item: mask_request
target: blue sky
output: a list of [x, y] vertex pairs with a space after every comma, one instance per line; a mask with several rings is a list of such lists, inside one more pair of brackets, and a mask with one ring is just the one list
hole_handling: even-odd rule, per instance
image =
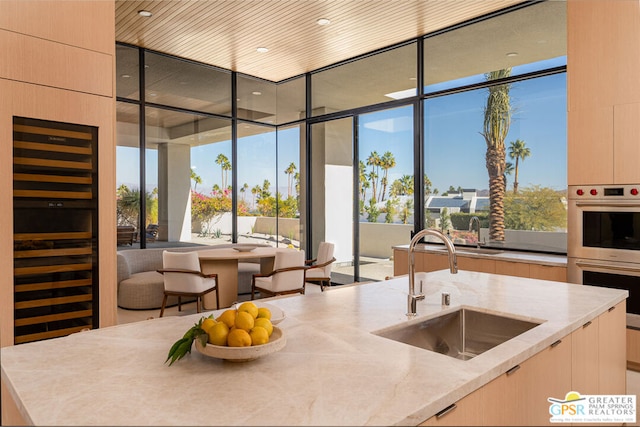
[[[483, 129], [483, 111], [487, 94], [486, 88], [473, 91], [429, 99], [425, 105], [425, 171], [433, 186], [442, 193], [452, 186], [482, 190], [488, 188], [488, 175], [485, 164], [486, 143], [481, 133]], [[515, 164], [515, 160], [508, 158], [509, 142], [522, 139], [532, 154], [519, 164], [519, 186], [539, 185], [560, 190], [566, 188], [566, 80], [565, 73], [551, 76], [520, 82], [512, 86], [510, 94], [514, 111], [510, 128], [505, 144], [507, 148], [507, 160]], [[405, 174], [413, 174], [413, 135], [411, 106], [362, 116], [360, 120], [360, 159], [365, 160], [373, 150], [381, 155], [386, 151], [392, 151], [398, 164], [389, 174], [389, 183]], [[507, 177], [509, 189], [513, 185], [514, 175]]]
[[[486, 100], [486, 88], [473, 91], [429, 99], [425, 104], [425, 170], [434, 187], [442, 193], [452, 186], [482, 190], [488, 188], [488, 177], [485, 165], [486, 144], [482, 135], [483, 111]], [[540, 185], [560, 190], [566, 188], [566, 73], [517, 82], [511, 87], [512, 121], [506, 143], [508, 153], [509, 142], [521, 139], [531, 151], [531, 156], [520, 162], [519, 186]], [[373, 150], [382, 156], [386, 151], [392, 151], [396, 160], [396, 167], [389, 171], [389, 184], [405, 174], [413, 175], [413, 135], [411, 107], [401, 107], [390, 110], [362, 115], [360, 119], [360, 158], [365, 160]], [[250, 188], [268, 179], [275, 190], [275, 132], [240, 138], [238, 146], [239, 165], [238, 178], [239, 185], [247, 183]], [[221, 171], [215, 160], [220, 152], [231, 159], [231, 141], [192, 148], [191, 164], [203, 180], [197, 190], [209, 192], [214, 184], [221, 185]], [[287, 177], [284, 171], [292, 161], [299, 168], [299, 130], [295, 127], [279, 132], [278, 172], [279, 191], [286, 193]], [[137, 150], [118, 147], [117, 171], [118, 185], [123, 182], [136, 187], [138, 168]], [[155, 150], [147, 150], [148, 186], [156, 186], [157, 158]], [[509, 189], [513, 184], [514, 175], [507, 177]]]

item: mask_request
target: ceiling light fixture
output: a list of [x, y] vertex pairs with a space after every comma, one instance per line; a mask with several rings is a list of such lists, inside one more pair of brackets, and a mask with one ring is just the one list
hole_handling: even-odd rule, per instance
[[252, 94], [255, 95], [262, 95], [262, 93], [258, 91], [253, 91]]
[[513, 57], [518, 56], [518, 53], [516, 52], [510, 52], [505, 55], [508, 57]]
[[259, 47], [255, 50], [260, 53], [265, 53], [269, 51], [269, 49], [265, 47]]
[[322, 26], [330, 24], [331, 21], [330, 20], [325, 18], [322, 18], [317, 20], [317, 24]]
[[132, 77], [128, 74], [122, 74], [121, 77], [124, 78], [129, 78]]
[[384, 96], [394, 99], [401, 99], [413, 96], [417, 95], [416, 94], [416, 89], [414, 88], [409, 88], [411, 89], [402, 90], [390, 93], [384, 94]]
[[145, 10], [140, 10], [137, 12], [140, 16], [145, 17], [151, 17], [153, 15], [152, 12]]

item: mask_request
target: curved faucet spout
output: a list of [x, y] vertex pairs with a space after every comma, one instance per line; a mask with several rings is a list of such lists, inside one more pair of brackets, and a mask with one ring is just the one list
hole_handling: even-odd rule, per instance
[[422, 292], [418, 293], [415, 292], [415, 256], [414, 258], [415, 247], [422, 238], [427, 235], [431, 235], [440, 238], [444, 243], [448, 253], [449, 267], [451, 273], [456, 274], [458, 270], [457, 267], [457, 259], [455, 247], [449, 238], [443, 233], [435, 229], [423, 229], [414, 235], [409, 245], [408, 253], [409, 265], [409, 284], [408, 305], [407, 316], [416, 316], [416, 302], [425, 298], [425, 296]]

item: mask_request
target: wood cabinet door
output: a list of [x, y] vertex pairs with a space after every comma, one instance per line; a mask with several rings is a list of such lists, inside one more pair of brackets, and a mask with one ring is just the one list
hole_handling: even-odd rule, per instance
[[[447, 254], [443, 254], [423, 252], [424, 253], [420, 253], [421, 257], [416, 256], [416, 271], [421, 271], [428, 272], [440, 270], [449, 268], [449, 262]], [[418, 263], [419, 260], [422, 263]]]
[[640, 182], [640, 169], [638, 166], [638, 159], [640, 159], [640, 124], [640, 103], [629, 103], [631, 104], [614, 105], [614, 126], [613, 139], [614, 163], [613, 168], [615, 184], [634, 184]]
[[598, 339], [599, 347], [599, 389], [600, 394], [607, 394], [622, 395], [626, 393], [626, 300], [609, 309], [610, 310], [599, 316], [599, 335]]
[[513, 276], [520, 277], [530, 277], [530, 264], [526, 263], [511, 262], [507, 261], [496, 260], [495, 262], [496, 274], [500, 274]]
[[489, 273], [495, 273], [496, 266], [495, 260], [489, 259], [474, 258], [468, 257], [464, 257], [458, 256], [457, 259], [458, 268], [461, 270], [482, 272]]
[[394, 268], [394, 276], [398, 276], [408, 274], [408, 250], [394, 249], [394, 260], [393, 264]]
[[551, 397], [563, 398], [570, 389], [572, 372], [571, 367], [571, 341], [569, 337], [565, 337], [532, 357], [486, 385], [483, 389], [483, 425], [550, 425], [549, 403], [547, 399]]
[[482, 425], [489, 426], [511, 426], [520, 425], [522, 421], [522, 414], [524, 410], [526, 391], [527, 385], [524, 377], [521, 371], [526, 362], [522, 364], [514, 366], [507, 373], [503, 374], [485, 385], [482, 389], [482, 400], [483, 406], [482, 421]]
[[483, 405], [481, 394], [483, 389], [478, 389], [441, 411], [437, 414], [420, 424], [420, 426], [466, 426], [481, 425]]
[[536, 279], [558, 281], [563, 282], [567, 281], [567, 267], [550, 266], [537, 264], [530, 264], [530, 277]]
[[571, 334], [572, 346], [572, 386], [571, 390], [584, 394], [599, 394], [599, 375], [593, 375], [599, 368], [599, 325], [598, 318], [586, 323]]
[[628, 368], [633, 370], [640, 371], [640, 330], [626, 329], [627, 351], [627, 362]]

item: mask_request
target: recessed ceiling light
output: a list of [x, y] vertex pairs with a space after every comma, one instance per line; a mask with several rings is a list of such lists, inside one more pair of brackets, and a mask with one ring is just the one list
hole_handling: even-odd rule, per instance
[[385, 94], [384, 96], [394, 99], [401, 99], [413, 96], [417, 95], [416, 94], [416, 89], [414, 88], [409, 88], [411, 89], [402, 90], [390, 93]]
[[510, 52], [506, 54], [506, 56], [511, 57], [519, 56], [518, 55], [518, 53], [516, 52]]
[[132, 77], [128, 74], [122, 74], [121, 77], [124, 78], [129, 78]]
[[150, 17], [152, 16], [152, 12], [145, 10], [140, 10], [137, 12], [140, 16], [145, 17]]
[[259, 47], [255, 50], [260, 53], [265, 53], [269, 51], [269, 49], [265, 47]]
[[322, 18], [317, 20], [317, 24], [322, 26], [330, 24], [330, 20], [325, 18]]
[[253, 91], [252, 94], [255, 95], [262, 95], [262, 93], [258, 91]]

